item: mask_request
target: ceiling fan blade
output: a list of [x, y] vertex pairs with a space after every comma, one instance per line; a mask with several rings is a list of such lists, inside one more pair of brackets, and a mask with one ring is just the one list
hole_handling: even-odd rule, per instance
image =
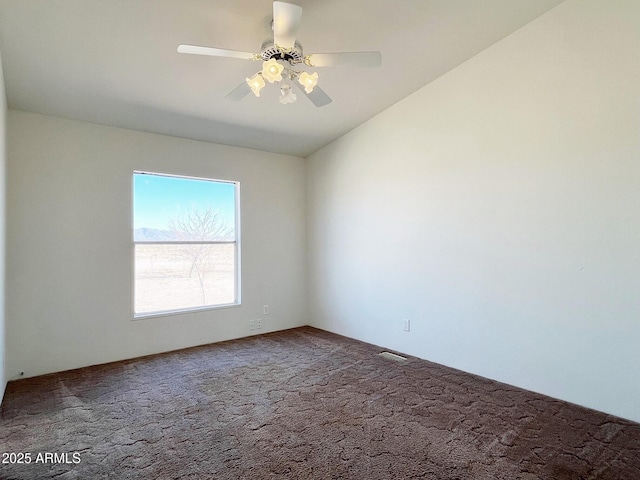
[[178, 46], [177, 51], [181, 53], [200, 55], [205, 55], [223, 57], [245, 59], [251, 60], [258, 58], [258, 55], [253, 53], [208, 47], [182, 44]]
[[291, 49], [294, 45], [297, 31], [302, 15], [302, 8], [299, 6], [279, 1], [273, 1], [273, 20], [274, 42], [276, 45], [286, 49]]
[[251, 88], [249, 86], [246, 82], [242, 82], [242, 83], [228, 94], [224, 97], [233, 101], [239, 101], [243, 99], [247, 95], [251, 92]]
[[381, 64], [381, 53], [377, 51], [373, 51], [369, 52], [352, 52], [330, 53], [310, 54], [308, 57], [311, 66], [323, 67], [328, 66], [345, 66], [368, 67], [379, 67]]
[[304, 88], [297, 82], [291, 82], [296, 85], [303, 94], [307, 96], [316, 107], [321, 107], [326, 105], [332, 102], [332, 100], [320, 87], [316, 85], [311, 93], [307, 93]]

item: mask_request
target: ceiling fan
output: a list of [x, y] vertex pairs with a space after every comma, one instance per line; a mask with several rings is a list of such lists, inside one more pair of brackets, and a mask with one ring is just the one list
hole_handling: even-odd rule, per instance
[[258, 61], [262, 61], [262, 70], [247, 79], [226, 96], [232, 100], [242, 100], [250, 91], [259, 98], [261, 89], [266, 85], [265, 81], [280, 84], [280, 102], [284, 104], [295, 102], [297, 96], [292, 90], [293, 85], [299, 88], [311, 101], [315, 106], [320, 107], [331, 103], [331, 99], [318, 85], [318, 72], [311, 73], [297, 68], [303, 65], [308, 67], [346, 66], [369, 67], [377, 67], [381, 65], [381, 53], [376, 51], [355, 52], [319, 53], [304, 55], [302, 46], [296, 39], [296, 35], [303, 11], [300, 6], [279, 1], [273, 1], [273, 39], [266, 40], [262, 45], [259, 53], [253, 53], [210, 47], [180, 44], [176, 50], [180, 53], [214, 56]]

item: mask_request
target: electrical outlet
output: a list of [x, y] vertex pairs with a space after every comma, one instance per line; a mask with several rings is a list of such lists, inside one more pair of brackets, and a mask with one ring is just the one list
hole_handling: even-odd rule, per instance
[[255, 320], [251, 319], [250, 321], [249, 319], [249, 329], [251, 330], [255, 330], [256, 328], [256, 324]]
[[269, 306], [267, 305], [263, 305], [263, 313], [264, 315], [268, 315], [269, 313]]
[[410, 320], [408, 319], [403, 319], [403, 330], [408, 332], [409, 330], [410, 332]]
[[262, 320], [263, 319], [259, 318], [255, 321], [256, 329], [261, 329], [262, 327]]

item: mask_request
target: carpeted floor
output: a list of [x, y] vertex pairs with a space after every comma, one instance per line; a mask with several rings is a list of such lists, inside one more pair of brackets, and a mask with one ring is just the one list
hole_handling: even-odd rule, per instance
[[307, 327], [298, 329], [12, 382], [8, 386], [0, 413], [0, 451], [3, 455], [0, 471], [1, 479], [342, 479], [430, 479], [535, 480], [640, 479], [640, 425], [411, 357], [403, 363], [378, 356], [383, 349]]

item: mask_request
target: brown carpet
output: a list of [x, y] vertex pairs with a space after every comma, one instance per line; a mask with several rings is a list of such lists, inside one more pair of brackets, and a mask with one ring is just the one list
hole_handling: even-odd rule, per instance
[[476, 479], [535, 480], [640, 479], [640, 425], [411, 357], [403, 363], [378, 356], [383, 349], [307, 327], [298, 329], [23, 380], [10, 382], [0, 411], [0, 452], [8, 462], [19, 459], [7, 453], [31, 453], [30, 464], [0, 463], [1, 479], [357, 479]]

